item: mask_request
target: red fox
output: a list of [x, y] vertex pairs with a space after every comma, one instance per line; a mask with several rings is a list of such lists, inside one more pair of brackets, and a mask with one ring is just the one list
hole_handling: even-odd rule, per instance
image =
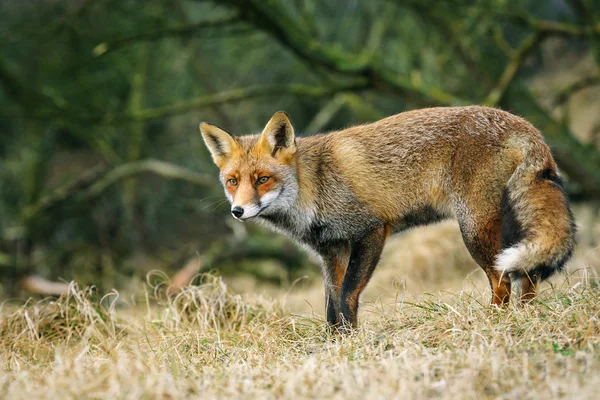
[[254, 218], [277, 231], [288, 235], [320, 256], [325, 285], [327, 322], [333, 326], [356, 326], [359, 296], [367, 284], [379, 260], [386, 238], [392, 233], [450, 218], [457, 218], [465, 244], [473, 258], [487, 274], [492, 291], [492, 304], [508, 304], [513, 281], [521, 301], [526, 302], [534, 298], [536, 283], [563, 269], [574, 250], [576, 228], [555, 162], [540, 132], [526, 121], [507, 112], [487, 107], [470, 106], [421, 109], [402, 113], [375, 122], [325, 134], [297, 138], [288, 115], [282, 111], [274, 114], [261, 134], [235, 137], [215, 125], [200, 123], [202, 136], [220, 172], [220, 177], [234, 217], [241, 221]]

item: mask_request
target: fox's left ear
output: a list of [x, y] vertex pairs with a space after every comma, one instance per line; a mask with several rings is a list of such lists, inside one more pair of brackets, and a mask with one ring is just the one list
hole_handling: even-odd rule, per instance
[[295, 137], [293, 127], [289, 117], [286, 112], [280, 111], [275, 113], [265, 127], [260, 137], [259, 144], [268, 150], [273, 157], [284, 158], [284, 159], [294, 155], [296, 151]]

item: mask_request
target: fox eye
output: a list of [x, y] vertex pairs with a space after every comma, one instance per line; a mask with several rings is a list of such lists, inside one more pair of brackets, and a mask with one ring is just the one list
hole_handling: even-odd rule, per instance
[[263, 177], [259, 177], [256, 183], [258, 185], [260, 185], [265, 183], [271, 178], [268, 176], [261, 176]]
[[228, 185], [234, 187], [238, 185], [238, 183], [237, 179], [233, 178], [232, 178], [227, 181], [227, 183]]

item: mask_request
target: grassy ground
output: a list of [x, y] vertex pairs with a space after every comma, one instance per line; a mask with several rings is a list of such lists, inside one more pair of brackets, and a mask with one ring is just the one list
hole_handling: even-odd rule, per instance
[[[53, 398], [296, 398], [520, 398], [597, 398], [600, 381], [600, 293], [593, 272], [598, 265], [599, 249], [585, 244], [578, 249], [569, 276], [560, 276], [544, 288], [537, 301], [524, 308], [497, 309], [487, 306], [490, 294], [481, 272], [469, 259], [454, 224], [448, 223], [425, 230], [417, 230], [389, 243], [383, 261], [361, 303], [360, 327], [349, 336], [330, 335], [322, 318], [322, 283], [306, 281], [283, 290], [236, 278], [225, 283], [219, 278], [204, 275], [201, 285], [189, 287], [175, 297], [165, 297], [166, 284], [139, 284], [137, 295], [110, 294], [100, 299], [93, 290], [72, 285], [68, 297], [16, 305], [6, 301], [0, 308], [0, 396], [12, 399]], [[246, 293], [237, 295], [232, 288]]]

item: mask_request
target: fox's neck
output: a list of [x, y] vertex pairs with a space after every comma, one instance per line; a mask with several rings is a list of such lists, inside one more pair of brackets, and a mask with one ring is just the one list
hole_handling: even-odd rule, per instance
[[296, 205], [299, 211], [314, 208], [318, 194], [319, 176], [320, 169], [324, 168], [322, 157], [316, 154], [314, 147], [303, 146], [305, 138], [299, 138], [296, 162], [298, 194]]
[[287, 187], [283, 190], [290, 191], [295, 191], [287, 206], [283, 209], [278, 209], [263, 216], [263, 219], [278, 230], [283, 231], [295, 237], [300, 237], [306, 234], [311, 228], [318, 216], [319, 212], [317, 204], [318, 190], [320, 184], [319, 177], [320, 170], [327, 167], [323, 161], [322, 153], [320, 156], [318, 143], [307, 138], [298, 138], [297, 142], [296, 169], [296, 181], [293, 187]]

